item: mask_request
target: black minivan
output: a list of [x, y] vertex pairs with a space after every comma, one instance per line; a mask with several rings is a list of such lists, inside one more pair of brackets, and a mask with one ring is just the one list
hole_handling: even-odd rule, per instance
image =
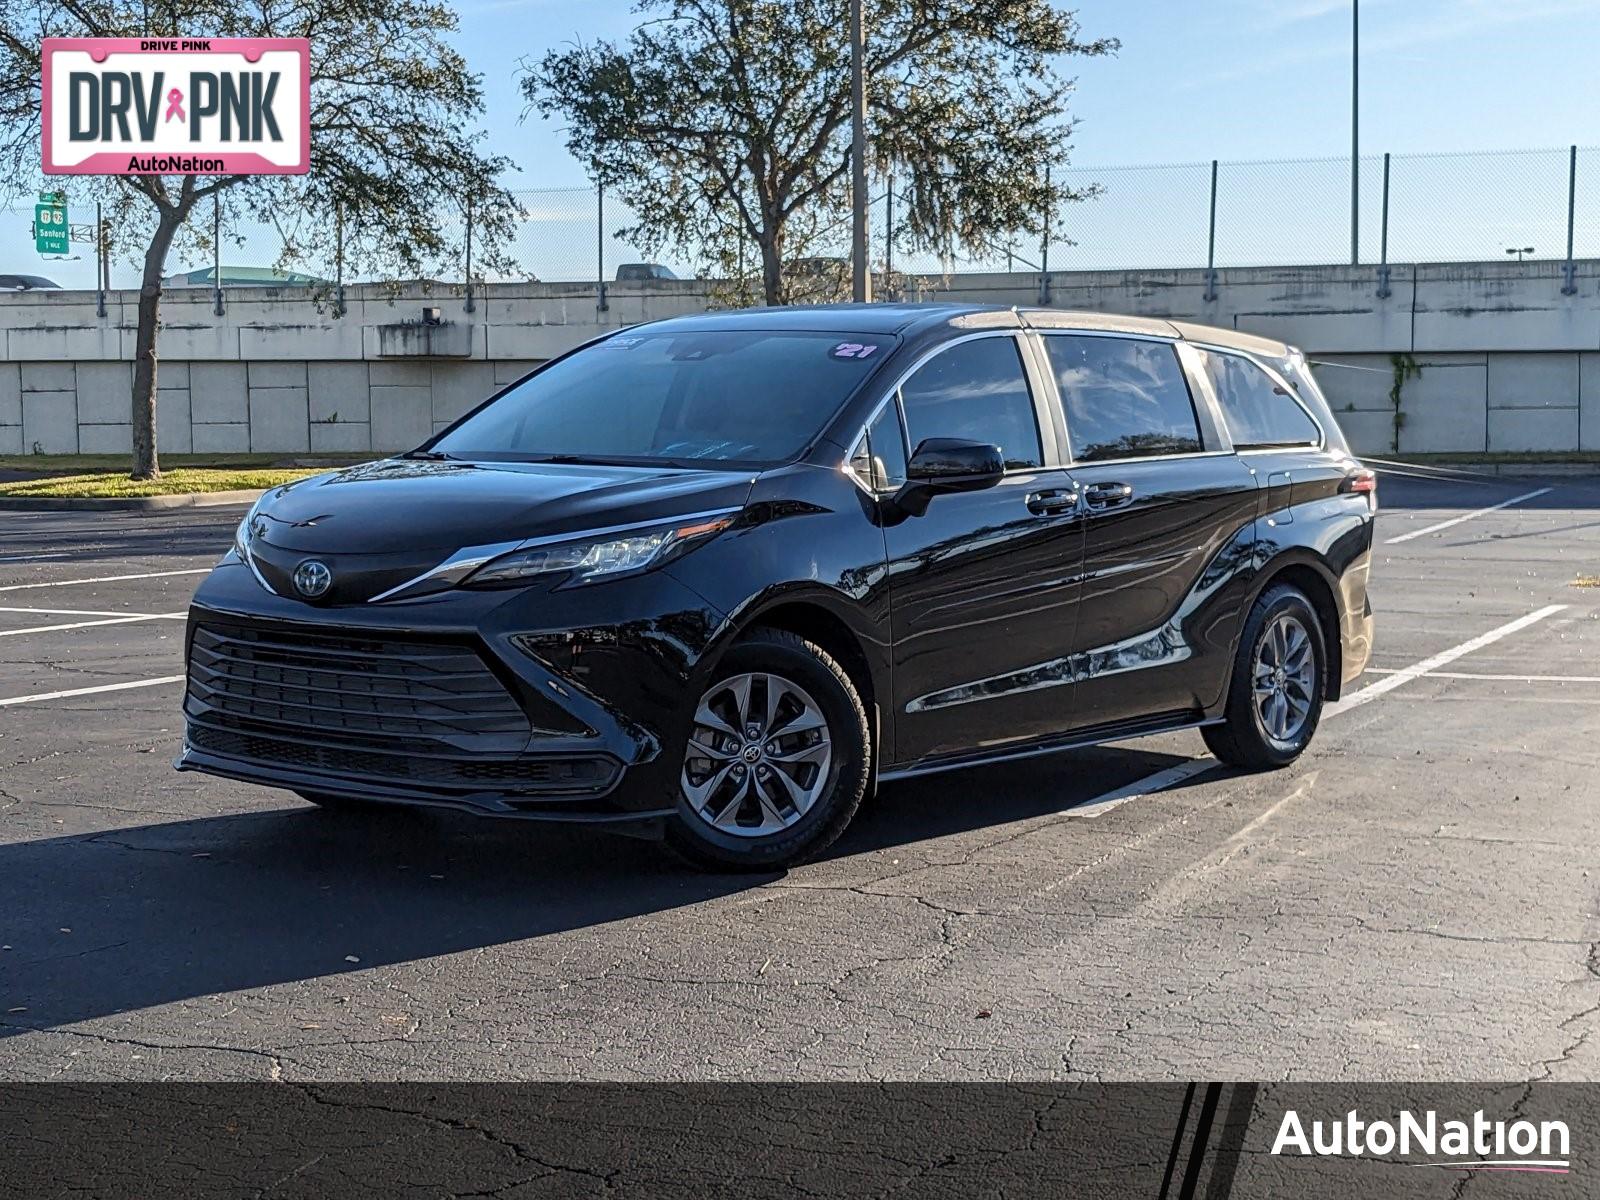
[[750, 870], [792, 864], [830, 845], [877, 782], [1193, 726], [1222, 761], [1255, 769], [1287, 765], [1308, 746], [1323, 708], [1368, 662], [1373, 623], [1367, 595], [1376, 477], [1354, 459], [1300, 352], [1276, 341], [1181, 323], [1059, 311], [948, 305], [873, 305], [715, 312], [625, 328], [547, 362], [408, 454], [271, 489], [246, 516], [227, 555], [194, 596], [188, 628], [187, 734], [178, 767], [292, 790], [320, 806], [435, 805], [498, 816], [644, 826], [704, 867]]

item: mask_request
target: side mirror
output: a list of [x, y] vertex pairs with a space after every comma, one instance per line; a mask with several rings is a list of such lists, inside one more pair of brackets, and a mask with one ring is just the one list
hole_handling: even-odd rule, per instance
[[1004, 459], [999, 446], [962, 439], [930, 438], [924, 440], [916, 447], [907, 464], [907, 482], [893, 497], [895, 505], [909, 515], [922, 516], [934, 495], [985, 490], [1001, 483], [1005, 470]]

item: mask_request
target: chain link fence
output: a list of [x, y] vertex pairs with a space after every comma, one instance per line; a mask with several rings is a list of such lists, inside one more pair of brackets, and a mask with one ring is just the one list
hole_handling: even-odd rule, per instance
[[[890, 180], [877, 182], [871, 208], [871, 243], [875, 269], [922, 276], [1015, 270], [1147, 270], [1351, 263], [1351, 162], [1347, 157], [1264, 161], [1068, 168], [1056, 173], [1061, 182], [1093, 195], [1049, 215], [1049, 234], [1020, 234], [999, 246], [941, 256], [912, 248]], [[1566, 259], [1600, 257], [1600, 147], [1367, 157], [1359, 161], [1357, 260], [1365, 264], [1493, 261], [1507, 258]], [[594, 282], [615, 279], [621, 266], [647, 262], [648, 256], [617, 234], [635, 219], [616, 197], [585, 188], [523, 190], [514, 193], [523, 211], [510, 244], [501, 248], [508, 270], [485, 271], [481, 261], [467, 262], [469, 211], [443, 211], [438, 216], [445, 243], [462, 248], [459, 258], [430, 265], [430, 276], [443, 282], [484, 281]], [[287, 221], [256, 223], [223, 219], [220, 262], [209, 253], [175, 248], [168, 272], [175, 286], [212, 286], [219, 266], [224, 286], [275, 283], [391, 282], [342, 273], [334, 254], [309, 257], [298, 252], [295, 227]], [[40, 259], [32, 252], [30, 208], [0, 212], [11, 251], [6, 269], [45, 276], [66, 287], [95, 288], [96, 266], [92, 239], [67, 259]], [[808, 270], [831, 266], [848, 253], [848, 224], [841, 222], [809, 249]], [[119, 245], [112, 229], [111, 287], [137, 286], [137, 247]], [[693, 277], [697, 266], [693, 253], [655, 259], [679, 278]], [[94, 211], [73, 207], [72, 222], [93, 221]], [[201, 208], [190, 220], [209, 224], [212, 215]], [[752, 243], [747, 260], [754, 271], [760, 257]]]

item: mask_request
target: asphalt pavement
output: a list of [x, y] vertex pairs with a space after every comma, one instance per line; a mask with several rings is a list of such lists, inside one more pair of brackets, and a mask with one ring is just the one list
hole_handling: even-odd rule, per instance
[[1372, 667], [1290, 770], [1246, 776], [1216, 766], [1192, 732], [887, 787], [824, 860], [778, 876], [703, 877], [649, 843], [586, 831], [402, 811], [355, 818], [315, 810], [288, 794], [171, 770], [181, 737], [182, 615], [195, 584], [226, 547], [239, 511], [187, 510], [162, 514], [0, 513], [0, 1080], [993, 1079], [1530, 1080], [1600, 1075], [1600, 878], [1600, 588], [1575, 582], [1600, 575], [1600, 478], [1523, 479], [1409, 468], [1383, 475], [1373, 590], [1379, 633]]

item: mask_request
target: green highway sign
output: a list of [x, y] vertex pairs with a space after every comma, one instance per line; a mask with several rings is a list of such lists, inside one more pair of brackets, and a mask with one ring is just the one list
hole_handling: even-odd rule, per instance
[[70, 254], [70, 228], [64, 198], [57, 195], [41, 194], [40, 201], [35, 207], [34, 232], [37, 252], [43, 256], [60, 255], [64, 256]]

